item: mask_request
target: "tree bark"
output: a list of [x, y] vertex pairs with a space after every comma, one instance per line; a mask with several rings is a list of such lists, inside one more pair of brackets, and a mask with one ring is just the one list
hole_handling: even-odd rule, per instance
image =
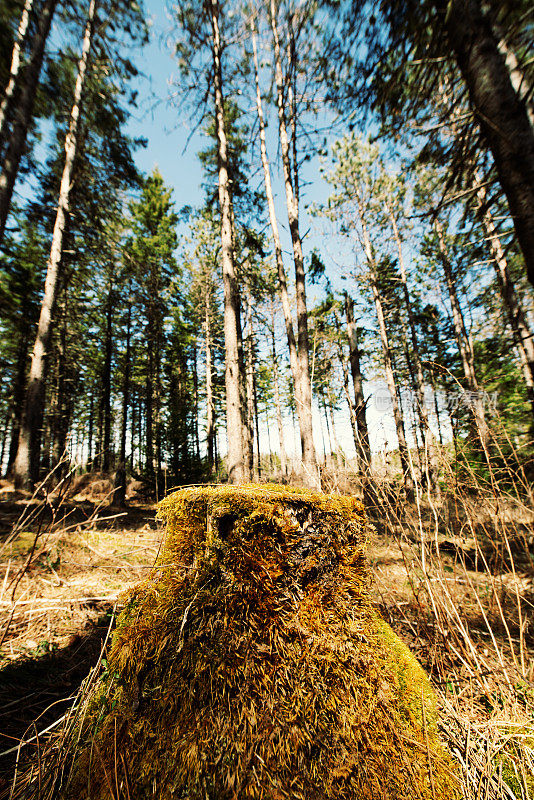
[[430, 485], [435, 485], [437, 468], [434, 438], [430, 428], [428, 411], [425, 398], [423, 370], [419, 351], [419, 347], [415, 322], [407, 280], [406, 270], [403, 256], [402, 241], [393, 208], [386, 200], [385, 209], [391, 223], [397, 248], [403, 294], [406, 309], [412, 349], [411, 357], [413, 361], [413, 373], [417, 402], [417, 411], [421, 426], [425, 453], [424, 469]]
[[100, 457], [103, 472], [108, 473], [111, 467], [111, 375], [113, 348], [114, 277], [112, 272], [110, 276], [105, 314], [104, 359], [102, 370], [101, 407], [100, 411], [103, 431], [100, 443]]
[[79, 61], [73, 104], [70, 115], [69, 126], [65, 142], [65, 160], [61, 182], [50, 255], [48, 260], [44, 294], [41, 306], [37, 335], [33, 350], [18, 450], [14, 466], [15, 482], [17, 486], [30, 485], [39, 477], [40, 437], [43, 418], [43, 406], [46, 375], [46, 358], [50, 340], [63, 250], [63, 241], [69, 207], [69, 201], [72, 184], [72, 172], [77, 149], [77, 139], [82, 97], [93, 36], [93, 30], [96, 7], [96, 0], [91, 0], [85, 30], [81, 57]]
[[359, 473], [364, 477], [369, 477], [371, 466], [371, 456], [369, 435], [366, 417], [366, 403], [363, 391], [363, 380], [360, 363], [360, 355], [356, 325], [354, 319], [354, 306], [352, 298], [345, 294], [345, 310], [347, 322], [347, 336], [349, 344], [349, 355], [354, 395], [354, 413], [357, 431], [356, 442], [356, 449]]
[[26, 384], [26, 375], [28, 342], [24, 334], [17, 348], [17, 357], [14, 382], [12, 394], [11, 413], [11, 429], [7, 468], [6, 473], [8, 477], [11, 477], [14, 464], [18, 448], [19, 439]]
[[[128, 422], [128, 409], [130, 402], [130, 381], [131, 337], [131, 320], [132, 300], [131, 295], [129, 293], [127, 314], [126, 345], [122, 399], [122, 409], [119, 460], [115, 476], [114, 503], [122, 507], [126, 505], [126, 445]], [[133, 438], [132, 440], [132, 458], [133, 456]]]
[[38, 27], [33, 42], [29, 62], [24, 71], [24, 83], [21, 91], [20, 98], [14, 111], [6, 153], [4, 157], [0, 177], [0, 244], [3, 239], [15, 183], [18, 174], [20, 163], [26, 143], [28, 130], [31, 122], [47, 38], [49, 34], [52, 20], [58, 0], [45, 0], [40, 13]]
[[[253, 20], [251, 24], [256, 86], [256, 99], [260, 138], [260, 148], [269, 215], [273, 239], [277, 269], [279, 292], [283, 311], [288, 348], [290, 365], [293, 381], [303, 460], [305, 451], [309, 453], [311, 448], [315, 451], [313, 440], [313, 431], [311, 427], [311, 383], [310, 387], [310, 408], [307, 410], [306, 390], [302, 388], [302, 365], [297, 348], [297, 344], [294, 331], [287, 282], [287, 278], [283, 260], [282, 249], [274, 201], [266, 143], [265, 124], [260, 89], [255, 27]], [[317, 481], [313, 480], [312, 484], [317, 486]], [[310, 467], [313, 475], [314, 470]]]
[[527, 395], [534, 415], [534, 338], [510, 274], [506, 257], [490, 211], [486, 204], [486, 189], [481, 185], [477, 192], [478, 206], [486, 233], [493, 259], [497, 280], [516, 346], [519, 353], [523, 375], [527, 389]]
[[247, 434], [243, 398], [243, 388], [242, 343], [240, 313], [240, 301], [234, 259], [231, 196], [228, 168], [228, 149], [224, 113], [224, 106], [222, 84], [221, 44], [219, 26], [220, 9], [218, 0], [209, 0], [210, 17], [212, 32], [213, 82], [217, 138], [219, 211], [221, 219], [221, 254], [224, 290], [225, 381], [228, 452], [228, 479], [230, 483], [239, 483], [250, 480], [251, 476], [244, 446]]
[[257, 476], [258, 454], [254, 447], [255, 412], [254, 369], [254, 336], [252, 316], [252, 298], [247, 285], [246, 294], [246, 324], [245, 357], [246, 393], [246, 423], [248, 440], [251, 446], [247, 448], [248, 468], [256, 481]]
[[451, 264], [443, 232], [441, 222], [436, 218], [435, 229], [437, 234], [442, 262], [452, 311], [455, 336], [462, 364], [466, 384], [471, 396], [469, 400], [469, 405], [472, 409], [478, 437], [484, 449], [487, 445], [489, 433], [485, 415], [484, 401], [480, 392], [475, 369], [473, 349], [465, 325], [464, 319], [458, 297]]
[[479, 0], [450, 0], [445, 5], [444, 0], [438, 0], [438, 6], [445, 9], [445, 27], [460, 70], [468, 89], [471, 103], [482, 132], [492, 153], [500, 183], [507, 198], [519, 245], [523, 254], [529, 280], [534, 285], [534, 134], [525, 104], [514, 88], [509, 71], [488, 17], [482, 12]]
[[306, 480], [311, 487], [320, 489], [320, 480], [313, 437], [312, 408], [312, 390], [309, 361], [309, 345], [306, 294], [304, 261], [299, 226], [299, 213], [298, 204], [293, 185], [286, 120], [284, 93], [284, 78], [282, 69], [275, 0], [271, 0], [270, 5], [271, 26], [273, 34], [275, 65], [275, 75], [277, 90], [278, 126], [283, 169], [287, 211], [294, 258], [297, 319], [297, 332], [301, 413], [299, 415], [303, 464]]
[[207, 287], [205, 299], [205, 318], [204, 322], [205, 332], [205, 338], [206, 360], [205, 364], [206, 374], [206, 428], [208, 465], [212, 470], [215, 464], [215, 412], [213, 390], [212, 344], [211, 333], [210, 298], [210, 291]]
[[33, 4], [33, 0], [26, 0], [22, 13], [13, 48], [8, 82], [6, 86], [0, 106], [0, 151], [2, 153], [8, 125], [8, 109], [13, 97], [21, 69], [22, 61], [22, 52], [24, 48], [27, 34], [29, 21]]
[[271, 332], [271, 339], [273, 370], [273, 382], [276, 417], [279, 439], [281, 475], [285, 478], [288, 474], [288, 467], [283, 426], [283, 420], [281, 408], [279, 381], [279, 375], [276, 348], [274, 316], [274, 303], [271, 303], [271, 310], [272, 321]]
[[374, 255], [366, 224], [362, 203], [358, 200], [360, 218], [362, 230], [365, 254], [369, 271], [370, 281], [379, 327], [387, 383], [392, 405], [393, 414], [397, 435], [400, 461], [406, 493], [409, 498], [413, 495], [415, 481], [409, 456], [405, 433], [404, 422], [400, 405], [391, 352], [381, 297], [379, 289]]

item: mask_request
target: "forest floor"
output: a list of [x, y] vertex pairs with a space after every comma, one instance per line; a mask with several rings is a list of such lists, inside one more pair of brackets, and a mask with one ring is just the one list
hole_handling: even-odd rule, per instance
[[[504, 553], [483, 535], [488, 508], [472, 509], [480, 518], [480, 531], [471, 518], [466, 531], [466, 518], [452, 506], [437, 519], [431, 508], [404, 508], [401, 517], [379, 507], [372, 510], [368, 553], [374, 580], [373, 592], [383, 616], [408, 645], [434, 680], [442, 710], [444, 736], [457, 757], [465, 762], [467, 776], [494, 770], [496, 761], [486, 747], [489, 737], [499, 762], [513, 731], [520, 731], [534, 757], [534, 625], [534, 571], [531, 554], [534, 537], [534, 515], [522, 510], [524, 519], [518, 523], [516, 509], [509, 547]], [[0, 489], [0, 591], [0, 792], [10, 785], [20, 740], [30, 741], [23, 752], [34, 757], [42, 743], [35, 737], [61, 719], [91, 668], [96, 664], [122, 594], [140, 579], [154, 563], [164, 532], [155, 518], [155, 504], [133, 500], [125, 510], [108, 506], [106, 492], [86, 491], [62, 500], [60, 510], [50, 507], [32, 515], [27, 496], [15, 493], [7, 483]], [[520, 772], [526, 770], [523, 754], [514, 768]], [[502, 797], [529, 797], [527, 789]], [[497, 797], [494, 785], [482, 796]], [[17, 524], [25, 508], [26, 523]], [[15, 525], [18, 536], [9, 542]]]

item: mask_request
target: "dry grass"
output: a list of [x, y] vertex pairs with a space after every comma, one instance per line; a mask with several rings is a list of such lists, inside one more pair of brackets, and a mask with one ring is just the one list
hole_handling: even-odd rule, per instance
[[[414, 503], [406, 507], [396, 485], [384, 479], [376, 484], [376, 503], [369, 514], [375, 532], [369, 550], [380, 611], [430, 674], [441, 704], [441, 736], [461, 765], [465, 800], [509, 798], [534, 799], [534, 674], [533, 581], [534, 503], [521, 474], [507, 495], [490, 479], [483, 484], [475, 478], [461, 483], [447, 461], [441, 465], [441, 492], [419, 487]], [[53, 649], [71, 653], [74, 640], [113, 607], [113, 600], [80, 602], [84, 597], [115, 597], [124, 588], [136, 582], [153, 560], [162, 535], [152, 525], [153, 510], [150, 506], [138, 507], [125, 517], [97, 522], [89, 519], [99, 505], [78, 498], [68, 506], [71, 517], [46, 530], [32, 558], [31, 569], [24, 572], [16, 591], [17, 602], [2, 650], [5, 668], [51, 657]], [[27, 559], [30, 537], [21, 529], [17, 541], [1, 557], [1, 618], [4, 626], [13, 610], [10, 581]], [[326, 490], [359, 491], [349, 469], [324, 476]], [[19, 513], [21, 500], [7, 497], [0, 515], [5, 535]], [[106, 626], [102, 624], [98, 645], [83, 662], [86, 670], [97, 661]], [[57, 743], [73, 723], [67, 718]], [[9, 702], [9, 689], [0, 696], [0, 705]], [[36, 732], [26, 723], [28, 739]], [[28, 747], [35, 759], [35, 741]], [[36, 723], [37, 731], [46, 728], [42, 721]], [[97, 515], [109, 515], [102, 505]], [[0, 726], [5, 727], [6, 716], [0, 716]], [[15, 740], [4, 739], [6, 749]], [[20, 691], [15, 701], [25, 699]]]

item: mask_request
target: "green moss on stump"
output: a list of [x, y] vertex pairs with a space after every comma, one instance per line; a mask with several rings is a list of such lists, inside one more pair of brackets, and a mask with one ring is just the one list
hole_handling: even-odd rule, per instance
[[452, 762], [438, 741], [434, 695], [419, 663], [371, 607], [365, 545], [364, 509], [351, 497], [327, 496], [283, 487], [252, 486], [185, 489], [163, 500], [158, 515], [167, 522], [167, 539], [152, 575], [134, 589], [118, 622], [105, 676], [83, 725], [82, 742], [62, 798], [102, 800], [114, 797], [207, 800], [298, 800], [406, 800], [461, 797]]

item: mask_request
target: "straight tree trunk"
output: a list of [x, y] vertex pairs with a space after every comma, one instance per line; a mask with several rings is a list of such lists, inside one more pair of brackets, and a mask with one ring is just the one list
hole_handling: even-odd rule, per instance
[[279, 439], [280, 453], [280, 463], [282, 476], [285, 478], [288, 474], [288, 467], [282, 416], [279, 383], [279, 375], [276, 348], [274, 316], [274, 303], [271, 303], [271, 310], [272, 319], [271, 336], [272, 357], [273, 365], [273, 377], [274, 395], [276, 416]]
[[514, 88], [506, 61], [499, 49], [498, 37], [493, 32], [490, 20], [482, 11], [479, 0], [438, 0], [437, 4], [440, 9], [445, 11], [445, 25], [450, 44], [467, 87], [473, 109], [482, 133], [493, 156], [500, 183], [507, 198], [519, 245], [522, 251], [530, 282], [534, 285], [534, 134], [525, 104]]
[[192, 354], [193, 389], [194, 395], [193, 412], [194, 416], [193, 423], [195, 447], [195, 455], [198, 463], [200, 463], [200, 446], [199, 423], [199, 400], [198, 377], [197, 352], [197, 343], [195, 338], [192, 344], [193, 353]]
[[93, 390], [91, 390], [90, 399], [89, 418], [88, 441], [88, 460], [87, 458], [88, 469], [91, 470], [93, 465], [92, 466], [93, 456], [93, 441], [94, 419], [94, 397]]
[[128, 409], [130, 401], [130, 375], [131, 343], [131, 311], [132, 301], [130, 295], [128, 299], [126, 341], [126, 346], [123, 387], [121, 427], [119, 455], [119, 460], [115, 474], [114, 503], [124, 508], [126, 501], [126, 445], [128, 422]]
[[15, 378], [12, 392], [11, 421], [11, 434], [6, 473], [10, 478], [17, 453], [24, 400], [24, 395], [26, 387], [26, 374], [28, 342], [24, 334], [19, 344], [17, 351], [17, 357], [15, 373]]
[[111, 468], [111, 376], [113, 349], [113, 320], [114, 276], [111, 272], [105, 315], [106, 322], [104, 344], [104, 359], [102, 371], [101, 415], [103, 432], [100, 443], [102, 472], [108, 473]]
[[497, 280], [517, 349], [519, 353], [523, 375], [527, 389], [527, 395], [534, 415], [534, 338], [510, 274], [507, 260], [489, 208], [486, 203], [486, 189], [481, 185], [477, 191], [478, 209], [482, 217], [483, 224], [492, 254]]
[[219, 26], [220, 9], [218, 0], [209, 0], [212, 35], [213, 83], [217, 140], [218, 164], [218, 188], [221, 223], [221, 254], [224, 290], [225, 381], [228, 452], [228, 481], [233, 484], [249, 481], [251, 477], [249, 466], [246, 459], [245, 444], [247, 436], [242, 381], [243, 372], [242, 361], [242, 343], [240, 313], [240, 301], [234, 259], [231, 192], [228, 170], [228, 148], [224, 112], [222, 84], [221, 44]]
[[77, 139], [82, 97], [93, 36], [93, 30], [96, 7], [96, 0], [91, 0], [85, 30], [81, 57], [79, 61], [73, 104], [70, 115], [69, 126], [65, 142], [65, 160], [61, 182], [50, 255], [48, 260], [44, 294], [41, 306], [37, 335], [34, 345], [18, 448], [14, 469], [15, 482], [17, 486], [31, 486], [39, 476], [40, 436], [43, 418], [43, 406], [46, 375], [46, 358], [50, 340], [63, 251], [63, 241], [69, 207], [73, 167], [77, 149]]
[[387, 383], [391, 401], [398, 442], [401, 467], [405, 489], [408, 497], [413, 496], [415, 480], [406, 442], [404, 422], [402, 414], [394, 371], [391, 351], [376, 271], [376, 265], [372, 247], [369, 237], [363, 209], [359, 202], [359, 210], [363, 236], [364, 247], [370, 278], [371, 287], [378, 321]]
[[[45, 0], [40, 12], [37, 30], [34, 36], [29, 62], [24, 70], [24, 81], [16, 107], [13, 111], [13, 119], [7, 144], [7, 149], [3, 160], [0, 178], [0, 244], [3, 239], [15, 183], [18, 173], [21, 159], [24, 152], [29, 127], [31, 123], [46, 43], [50, 30], [52, 19], [59, 0]], [[77, 131], [74, 130], [69, 143], [76, 140]], [[75, 100], [73, 111], [77, 104]], [[73, 118], [71, 112], [71, 125]]]
[[153, 370], [154, 372], [153, 362], [154, 358], [151, 337], [149, 333], [147, 344], [147, 359], [148, 363], [146, 380], [145, 415], [145, 427], [146, 431], [145, 438], [145, 469], [148, 475], [152, 477], [154, 470], [154, 448], [153, 425], [153, 410], [154, 394], [153, 387], [154, 381]]
[[[256, 373], [254, 370], [253, 375], [253, 393], [254, 415], [255, 448], [256, 452], [256, 457], [255, 480], [260, 481], [262, 476], [261, 467], [260, 442], [259, 419], [258, 398]], [[269, 426], [269, 416], [267, 412], [267, 429], [269, 440], [269, 456], [271, 459], [271, 452]]]
[[52, 443], [52, 465], [55, 469], [61, 464], [63, 469], [67, 451], [68, 433], [70, 425], [70, 403], [68, 398], [67, 355], [67, 318], [68, 314], [67, 301], [67, 286], [63, 291], [63, 299], [61, 303], [61, 324], [57, 344], [57, 381], [55, 405], [55, 410], [50, 416], [53, 436]]
[[271, 0], [270, 5], [271, 26], [273, 34], [277, 96], [279, 138], [282, 160], [288, 219], [294, 258], [297, 319], [297, 332], [301, 413], [299, 417], [303, 464], [306, 479], [311, 488], [320, 488], [320, 480], [313, 437], [312, 410], [312, 388], [309, 361], [309, 344], [304, 263], [302, 244], [299, 227], [299, 216], [298, 203], [293, 185], [284, 100], [284, 78], [282, 69], [276, 6], [275, 0]]
[[403, 295], [408, 322], [412, 351], [411, 356], [413, 360], [413, 373], [417, 402], [417, 411], [422, 431], [425, 454], [424, 468], [430, 485], [435, 485], [437, 465], [434, 438], [429, 423], [428, 411], [425, 399], [424, 384], [424, 378], [412, 305], [408, 287], [406, 270], [403, 256], [402, 241], [393, 208], [386, 200], [385, 209], [391, 223], [397, 247]]
[[246, 422], [248, 438], [252, 446], [248, 448], [248, 467], [252, 474], [257, 475], [258, 451], [254, 452], [255, 449], [253, 445], [254, 439], [255, 418], [254, 365], [254, 335], [252, 315], [252, 298], [247, 286], [246, 297], [246, 329], [247, 333], [245, 341], [245, 364], [246, 386]]
[[215, 464], [215, 412], [213, 392], [213, 385], [212, 348], [210, 306], [210, 296], [209, 289], [207, 289], [205, 300], [205, 314], [204, 327], [205, 331], [206, 369], [206, 428], [208, 465], [212, 470]]
[[484, 401], [480, 392], [475, 369], [473, 349], [466, 328], [456, 289], [451, 262], [449, 256], [440, 220], [436, 219], [435, 228], [437, 234], [442, 262], [452, 311], [455, 336], [462, 364], [466, 384], [470, 394], [469, 405], [472, 409], [478, 437], [484, 449], [487, 445], [489, 433], [485, 415]]
[[[281, 243], [274, 201], [266, 143], [265, 124], [260, 89], [255, 26], [251, 21], [256, 87], [256, 98], [260, 137], [260, 149], [268, 207], [270, 223], [272, 231], [278, 278], [278, 285], [284, 318], [286, 334], [288, 345], [290, 366], [293, 379], [296, 406], [299, 425], [302, 455], [304, 461], [304, 453], [315, 452], [313, 441], [313, 431], [311, 427], [311, 382], [309, 388], [310, 402], [309, 409], [307, 405], [307, 391], [303, 384], [302, 362], [299, 356], [294, 330]], [[313, 477], [317, 471], [310, 465], [308, 470]], [[313, 486], [317, 485], [318, 474], [311, 482]], [[304, 382], [309, 382], [309, 375], [304, 377]]]
[[349, 355], [354, 395], [354, 412], [357, 430], [356, 447], [358, 467], [362, 477], [369, 477], [371, 466], [371, 456], [369, 435], [366, 417], [366, 403], [363, 391], [363, 380], [360, 362], [360, 355], [356, 325], [354, 319], [354, 306], [352, 298], [345, 294], [345, 310], [347, 322], [347, 335], [349, 346]]
[[7, 112], [13, 97], [22, 64], [22, 54], [25, 44], [31, 12], [33, 4], [33, 0], [26, 0], [21, 16], [13, 49], [8, 82], [4, 91], [2, 100], [0, 104], [0, 151], [2, 153], [7, 129], [8, 116]]

